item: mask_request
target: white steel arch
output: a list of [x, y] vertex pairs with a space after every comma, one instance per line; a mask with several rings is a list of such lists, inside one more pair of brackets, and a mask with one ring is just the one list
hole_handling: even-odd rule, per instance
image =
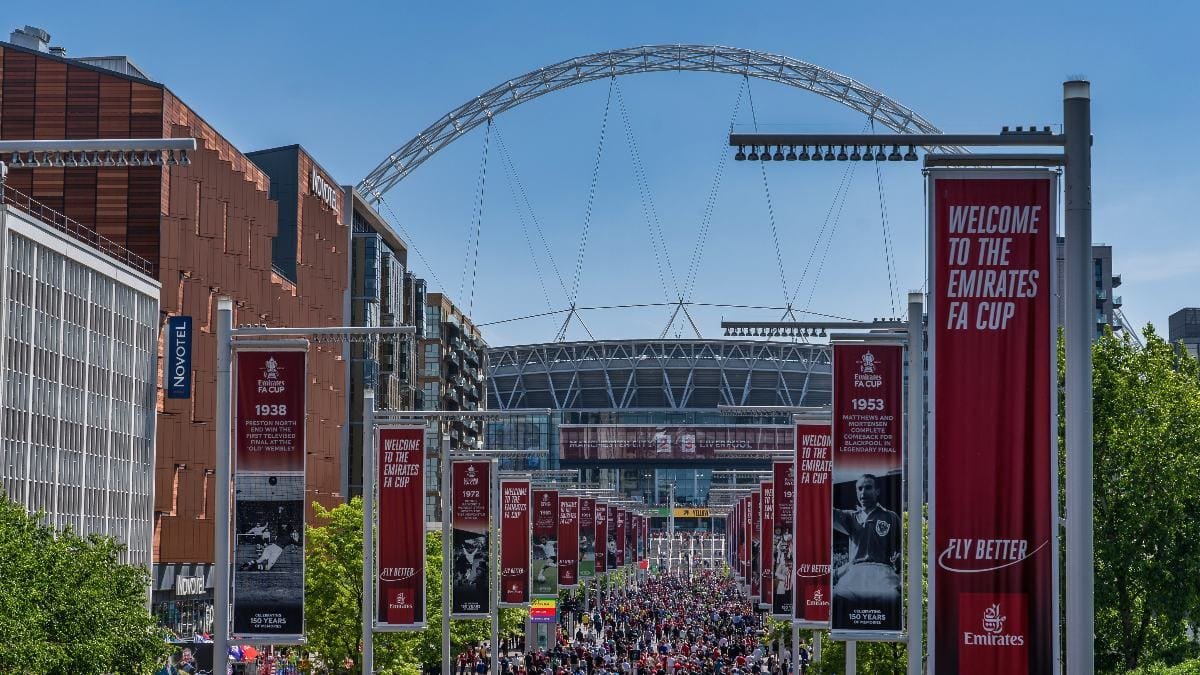
[[358, 184], [357, 189], [372, 202], [378, 202], [384, 194], [434, 154], [488, 119], [522, 103], [564, 88], [604, 78], [650, 72], [689, 71], [727, 73], [777, 82], [816, 93], [860, 112], [898, 133], [940, 134], [940, 130], [914, 111], [879, 92], [849, 77], [791, 57], [731, 47], [696, 45], [649, 45], [579, 56], [524, 74], [492, 88], [446, 114], [393, 152]]

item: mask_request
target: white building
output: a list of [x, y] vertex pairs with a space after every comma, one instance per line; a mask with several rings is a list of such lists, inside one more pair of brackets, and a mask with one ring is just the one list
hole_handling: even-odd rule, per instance
[[148, 264], [59, 214], [5, 186], [0, 204], [0, 257], [4, 272], [0, 280], [0, 411], [0, 481], [7, 496], [33, 512], [43, 511], [47, 522], [59, 528], [111, 536], [128, 548], [124, 562], [151, 566], [153, 481], [160, 283], [146, 273]]

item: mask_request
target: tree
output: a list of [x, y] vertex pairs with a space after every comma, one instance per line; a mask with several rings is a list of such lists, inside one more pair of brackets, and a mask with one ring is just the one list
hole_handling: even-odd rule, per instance
[[1106, 332], [1093, 346], [1095, 528], [1096, 665], [1101, 671], [1126, 672], [1152, 660], [1173, 663], [1197, 654], [1195, 643], [1187, 638], [1187, 620], [1199, 617], [1200, 584], [1200, 473], [1200, 384], [1196, 360], [1178, 352], [1147, 325], [1144, 348]]
[[[330, 668], [339, 668], [347, 657], [356, 664], [350, 672], [361, 673], [362, 585], [362, 501], [357, 497], [330, 510], [314, 504], [318, 521], [326, 521], [320, 526], [309, 525], [306, 543], [306, 624], [309, 645]], [[374, 641], [375, 666], [379, 672], [411, 674], [419, 673], [422, 666], [439, 664], [441, 659], [442, 541], [441, 532], [426, 533], [426, 598], [427, 628], [420, 631], [397, 633], [376, 633]], [[451, 625], [452, 654], [456, 655], [470, 646], [490, 639], [490, 622], [486, 620], [452, 620]], [[505, 609], [501, 611], [501, 635], [517, 632], [524, 623], [525, 610]]]
[[158, 628], [146, 608], [149, 573], [143, 568], [119, 563], [122, 547], [111, 538], [97, 536], [81, 537], [69, 529], [58, 532], [42, 523], [42, 514], [30, 515], [19, 505], [0, 495], [0, 672], [43, 673], [150, 673], [169, 653], [165, 630]]

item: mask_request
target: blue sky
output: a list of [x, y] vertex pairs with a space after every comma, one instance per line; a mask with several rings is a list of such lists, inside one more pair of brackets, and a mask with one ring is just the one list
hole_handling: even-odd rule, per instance
[[[1169, 313], [1200, 301], [1200, 230], [1194, 206], [1200, 182], [1193, 122], [1200, 98], [1194, 31], [1200, 12], [1192, 3], [825, 3], [495, 3], [217, 2], [11, 3], [5, 31], [27, 23], [44, 27], [73, 56], [126, 53], [245, 151], [300, 142], [341, 181], [354, 184], [394, 150], [449, 110], [503, 81], [570, 57], [636, 45], [678, 43], [724, 45], [788, 55], [847, 75], [894, 98], [949, 132], [995, 132], [1003, 125], [1061, 123], [1061, 81], [1082, 74], [1094, 83], [1094, 241], [1112, 244], [1127, 316], [1136, 326], [1152, 321], [1164, 334]], [[666, 72], [616, 79], [624, 108], [611, 104], [576, 297], [580, 306], [663, 302], [687, 275], [711, 194], [711, 222], [689, 299], [704, 303], [778, 306], [791, 297], [798, 309], [864, 319], [901, 312], [905, 291], [924, 285], [923, 184], [916, 164], [853, 164], [843, 208], [833, 204], [848, 164], [790, 163], [766, 167], [728, 161], [715, 194], [712, 190], [731, 121], [739, 130], [862, 131], [863, 116], [806, 91], [760, 81], [728, 75]], [[571, 294], [609, 84], [598, 82], [569, 88], [517, 107], [496, 118], [490, 139], [481, 217], [479, 180], [486, 134], [481, 127], [444, 149], [388, 194], [382, 210], [415, 248], [409, 264], [484, 323], [564, 308]], [[658, 337], [670, 313], [661, 307], [583, 314], [596, 337]], [[551, 341], [563, 316], [489, 325], [484, 333], [491, 345]], [[777, 320], [779, 311], [696, 307], [692, 314], [705, 336], [716, 335], [719, 319]], [[648, 223], [659, 223], [670, 264], [655, 262]], [[632, 144], [658, 219], [645, 216]], [[884, 220], [894, 249], [894, 275], [888, 275]], [[470, 243], [478, 227], [481, 245], [476, 269]], [[788, 291], [784, 291], [774, 241], [777, 237]], [[576, 323], [567, 336], [587, 338]]]

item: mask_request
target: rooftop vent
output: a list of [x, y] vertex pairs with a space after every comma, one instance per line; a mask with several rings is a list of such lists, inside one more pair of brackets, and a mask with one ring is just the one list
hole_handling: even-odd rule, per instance
[[46, 31], [40, 28], [27, 25], [22, 28], [17, 29], [11, 32], [10, 40], [13, 44], [30, 49], [42, 52], [49, 52], [48, 45], [50, 38], [50, 34]]

